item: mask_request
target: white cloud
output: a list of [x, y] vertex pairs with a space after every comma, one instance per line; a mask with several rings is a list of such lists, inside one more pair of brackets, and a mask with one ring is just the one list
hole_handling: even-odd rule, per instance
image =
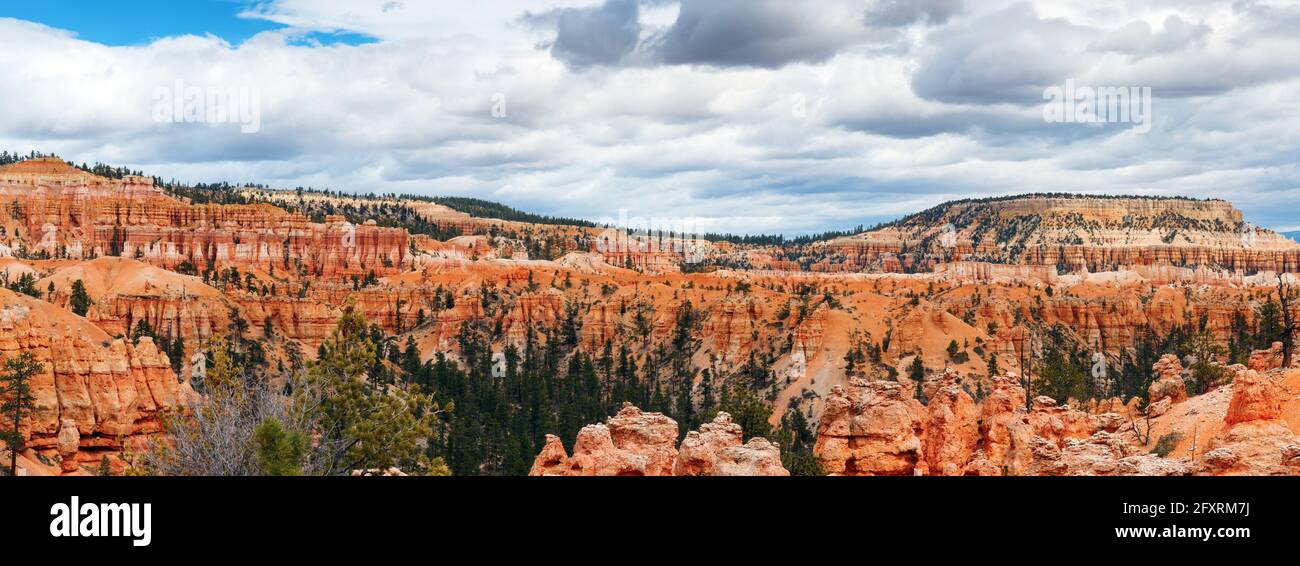
[[[77, 161], [104, 161], [190, 181], [251, 181], [363, 191], [475, 195], [543, 213], [600, 218], [626, 207], [631, 214], [697, 218], [712, 231], [802, 233], [875, 222], [950, 198], [1035, 191], [1228, 196], [1261, 225], [1295, 225], [1299, 206], [1300, 68], [1284, 54], [1300, 51], [1300, 40], [1275, 23], [1300, 20], [1300, 11], [1276, 4], [1076, 2], [936, 2], [930, 12], [892, 12], [888, 30], [866, 26], [868, 3], [835, 1], [765, 4], [744, 13], [716, 9], [726, 3], [641, 1], [636, 53], [575, 65], [553, 49], [558, 28], [522, 25], [521, 16], [621, 7], [620, 0], [417, 2], [279, 0], [248, 13], [292, 26], [233, 46], [213, 37], [173, 37], [137, 47], [106, 47], [30, 22], [0, 19], [0, 61], [9, 80], [0, 83], [0, 149], [54, 151]], [[1155, 120], [1151, 134], [1041, 122], [1041, 89], [1069, 78], [1098, 85], [1153, 85]], [[196, 86], [253, 86], [261, 92], [261, 132], [243, 136], [235, 125], [159, 124], [151, 120], [152, 90], [179, 80]], [[310, 47], [291, 41], [295, 35], [343, 30], [380, 39], [371, 45]], [[492, 117], [494, 95], [505, 95], [506, 117]], [[579, 18], [581, 32], [606, 20]], [[697, 36], [681, 36], [685, 14]]]

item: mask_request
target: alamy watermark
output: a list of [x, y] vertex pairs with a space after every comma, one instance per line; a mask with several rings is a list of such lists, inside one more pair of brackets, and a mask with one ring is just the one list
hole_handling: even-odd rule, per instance
[[151, 545], [151, 503], [103, 503], [83, 502], [76, 496], [71, 496], [69, 503], [55, 503], [50, 510], [51, 520], [49, 528], [50, 535], [55, 538], [100, 537], [122, 537], [130, 539], [133, 545], [139, 547]]
[[626, 209], [618, 209], [618, 219], [602, 218], [597, 223], [607, 227], [597, 237], [595, 248], [600, 253], [658, 252], [681, 254], [685, 263], [699, 263], [705, 260], [705, 247], [698, 237], [697, 227], [694, 221], [686, 218], [660, 217], [629, 217]]
[[1241, 231], [1241, 241], [1244, 248], [1253, 248], [1256, 244], [1258, 240], [1258, 228], [1252, 224], [1248, 222], [1247, 223], [1243, 223]]
[[260, 132], [261, 120], [260, 111], [261, 105], [260, 92], [256, 87], [242, 86], [212, 87], [208, 86], [187, 86], [183, 79], [178, 79], [171, 85], [154, 88], [152, 118], [157, 123], [200, 123], [212, 125], [225, 124], [239, 124], [241, 133], [250, 134]]
[[1054, 86], [1044, 89], [1043, 98], [1046, 102], [1043, 109], [1044, 120], [1049, 123], [1073, 123], [1099, 125], [1104, 124], [1133, 124], [1133, 132], [1144, 134], [1150, 131], [1152, 114], [1152, 87], [1077, 86], [1073, 79], [1068, 79], [1063, 87]]

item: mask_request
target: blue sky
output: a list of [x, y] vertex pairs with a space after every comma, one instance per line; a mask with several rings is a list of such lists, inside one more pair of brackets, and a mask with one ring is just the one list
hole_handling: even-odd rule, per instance
[[[75, 32], [79, 38], [110, 46], [142, 46], [161, 38], [182, 35], [214, 35], [236, 46], [259, 32], [284, 29], [286, 25], [256, 17], [240, 16], [256, 3], [248, 0], [41, 0], [29, 2], [7, 2], [0, 10], [0, 16], [38, 22], [57, 28]], [[374, 41], [366, 36], [350, 33], [313, 32], [304, 36], [322, 43], [358, 44]]]
[[[1230, 199], [1257, 226], [1300, 230], [1300, 58], [1278, 55], [1300, 52], [1300, 2], [1289, 0], [1092, 0], [284, 0], [145, 1], [6, 2], [0, 10], [0, 149], [53, 152], [76, 162], [105, 162], [185, 181], [259, 182], [276, 187], [473, 196], [540, 213], [601, 220], [627, 216], [690, 221], [700, 231], [801, 234], [873, 224], [958, 198], [1055, 191]], [[1151, 87], [1152, 117], [1145, 132], [1124, 124], [1103, 126], [1046, 120], [1044, 92], [1069, 82], [1086, 87]], [[222, 92], [247, 92], [257, 127], [231, 120], [176, 119], [168, 107], [179, 87], [209, 97]]]

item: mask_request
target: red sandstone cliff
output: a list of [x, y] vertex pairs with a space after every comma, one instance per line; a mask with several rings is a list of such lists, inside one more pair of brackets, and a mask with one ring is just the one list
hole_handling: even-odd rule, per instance
[[[98, 464], [102, 456], [118, 453], [127, 442], [161, 431], [160, 414], [176, 407], [189, 388], [180, 384], [165, 354], [159, 351], [149, 338], [142, 338], [137, 346], [110, 336], [81, 317], [37, 299], [0, 289], [0, 359], [30, 352], [45, 368], [30, 383], [35, 400], [30, 415], [20, 426], [29, 447], [29, 460], [39, 455], [48, 460], [62, 460], [61, 472], [74, 474], [82, 464]], [[41, 472], [35, 465], [31, 473]]]

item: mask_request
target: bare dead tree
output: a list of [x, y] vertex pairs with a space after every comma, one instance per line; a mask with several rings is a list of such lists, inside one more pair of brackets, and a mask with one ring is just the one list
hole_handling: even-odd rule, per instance
[[1286, 368], [1291, 366], [1294, 333], [1296, 329], [1292, 306], [1296, 299], [1295, 290], [1286, 280], [1283, 273], [1279, 273], [1277, 277], [1278, 281], [1278, 290], [1282, 322], [1282, 351], [1283, 355], [1282, 366]]
[[1130, 428], [1133, 433], [1139, 442], [1144, 446], [1149, 443], [1151, 432], [1151, 425], [1150, 421], [1151, 417], [1149, 410], [1144, 410], [1145, 430], [1141, 430], [1136, 419], [1130, 418]]
[[229, 387], [212, 387], [205, 396], [189, 399], [183, 411], [169, 415], [164, 420], [168, 436], [154, 441], [141, 458], [142, 471], [158, 475], [195, 476], [240, 476], [259, 475], [260, 471], [251, 439], [254, 431], [265, 419], [274, 418], [289, 426], [297, 425], [290, 416], [287, 399], [263, 387], [255, 387], [245, 390]]
[[1032, 401], [1033, 397], [1031, 377], [1034, 353], [1037, 348], [1037, 335], [1029, 331], [1027, 327], [1021, 330], [1019, 361], [1020, 370], [1022, 374], [1022, 381], [1025, 392], [1025, 404], [1026, 410], [1032, 410]]

